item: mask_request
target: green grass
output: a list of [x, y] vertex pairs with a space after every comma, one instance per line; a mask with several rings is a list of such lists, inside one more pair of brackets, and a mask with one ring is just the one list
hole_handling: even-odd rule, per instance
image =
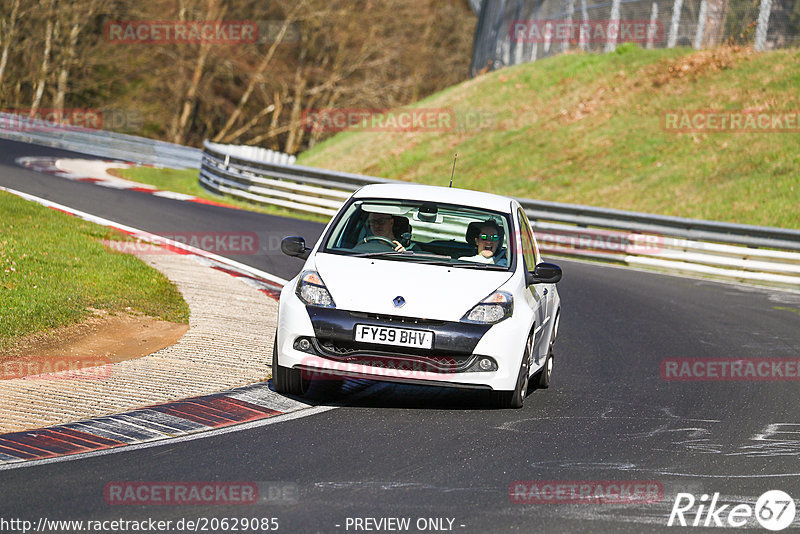
[[225, 204], [234, 207], [280, 216], [297, 218], [327, 223], [330, 218], [320, 215], [298, 212], [275, 206], [257, 204], [225, 196], [221, 196], [211, 193], [198, 183], [198, 170], [143, 167], [132, 167], [127, 169], [117, 169], [112, 172], [126, 179], [154, 186], [163, 190], [191, 195]]
[[115, 313], [130, 309], [153, 317], [180, 323], [188, 323], [189, 309], [178, 289], [161, 273], [133, 256], [109, 250], [100, 241], [128, 238], [114, 231], [44, 207], [0, 191], [0, 350], [10, 347], [22, 337], [81, 322], [90, 314], [89, 307]]
[[790, 49], [758, 54], [746, 49], [723, 48], [698, 52], [688, 49], [643, 50], [633, 45], [624, 45], [612, 54], [566, 54], [489, 73], [426, 98], [414, 107], [453, 109], [457, 127], [451, 132], [342, 132], [300, 155], [299, 164], [438, 185], [447, 185], [454, 152], [459, 154], [455, 186], [521, 197], [750, 224], [800, 228], [800, 133], [674, 133], [661, 127], [666, 111], [706, 109], [800, 111], [800, 52]]

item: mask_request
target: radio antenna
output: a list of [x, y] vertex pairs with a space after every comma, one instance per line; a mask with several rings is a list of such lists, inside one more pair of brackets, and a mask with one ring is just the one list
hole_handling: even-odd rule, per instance
[[450, 182], [449, 187], [452, 188], [454, 172], [456, 164], [456, 161], [458, 156], [457, 152], [454, 156], [453, 168], [452, 169]]

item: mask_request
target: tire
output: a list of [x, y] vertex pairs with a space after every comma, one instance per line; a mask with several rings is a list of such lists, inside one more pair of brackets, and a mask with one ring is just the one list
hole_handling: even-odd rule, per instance
[[532, 336], [526, 341], [526, 349], [523, 356], [516, 383], [515, 389], [511, 391], [492, 391], [493, 403], [497, 408], [504, 409], [512, 408], [518, 409], [523, 407], [525, 398], [528, 392], [529, 376], [529, 360], [532, 341]]
[[542, 369], [537, 373], [535, 381], [536, 387], [540, 389], [546, 389], [550, 386], [553, 367], [553, 359], [554, 357], [552, 344], [551, 343], [548, 353], [546, 361]]
[[[545, 364], [541, 370], [536, 373], [534, 383], [538, 389], [546, 389], [550, 387], [553, 368], [554, 348], [555, 339], [551, 339]], [[560, 312], [556, 316], [556, 317], [553, 335], [557, 333], [558, 320], [560, 319]]]
[[278, 361], [277, 338], [277, 332], [276, 332], [272, 358], [272, 381], [276, 392], [283, 394], [301, 396], [305, 394], [309, 385], [309, 380], [303, 377], [303, 373], [300, 369], [287, 368], [279, 365]]

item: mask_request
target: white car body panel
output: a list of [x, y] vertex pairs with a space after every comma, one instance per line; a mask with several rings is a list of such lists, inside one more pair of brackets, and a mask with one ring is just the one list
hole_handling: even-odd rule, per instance
[[[281, 293], [277, 334], [277, 356], [282, 367], [309, 367], [333, 370], [353, 376], [410, 382], [433, 383], [507, 391], [514, 389], [529, 333], [536, 331], [537, 349], [531, 356], [530, 376], [543, 369], [551, 341], [557, 336], [556, 316], [560, 309], [560, 300], [555, 284], [536, 284], [526, 287], [522, 256], [517, 249], [516, 269], [507, 271], [499, 271], [420, 264], [389, 259], [365, 258], [320, 252], [335, 217], [312, 249], [303, 269], [317, 272], [330, 293], [337, 310], [459, 322], [470, 309], [496, 290], [506, 291], [514, 296], [514, 310], [512, 316], [490, 326], [477, 343], [472, 354], [491, 357], [497, 362], [498, 370], [489, 372], [428, 373], [410, 377], [394, 376], [386, 370], [356, 363], [334, 362], [293, 348], [293, 342], [300, 337], [314, 337], [315, 331], [305, 304], [295, 293], [300, 274], [286, 284]], [[516, 215], [519, 205], [515, 200], [492, 194], [421, 185], [382, 185], [367, 186], [354, 193], [352, 198], [401, 199], [429, 201], [488, 209], [511, 215], [516, 236], [520, 235], [520, 224]], [[407, 303], [400, 308], [393, 306], [392, 299], [402, 295]], [[520, 249], [520, 239], [516, 237], [513, 245]], [[542, 261], [536, 249], [536, 263]]]
[[[369, 258], [356, 258], [331, 254], [317, 253], [310, 269], [317, 271], [327, 287], [338, 308], [348, 310], [452, 321], [458, 321], [476, 304], [506, 282], [512, 274], [508, 272], [489, 272]], [[391, 300], [401, 294], [407, 303], [401, 308], [395, 308]]]

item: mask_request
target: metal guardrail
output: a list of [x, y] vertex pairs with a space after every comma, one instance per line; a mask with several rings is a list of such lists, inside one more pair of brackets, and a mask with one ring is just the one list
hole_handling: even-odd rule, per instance
[[254, 146], [235, 145], [214, 143], [210, 141], [206, 141], [208, 147], [220, 153], [230, 156], [246, 158], [250, 160], [287, 165], [293, 164], [296, 160], [296, 156], [260, 147]]
[[196, 169], [200, 167], [202, 153], [200, 149], [169, 143], [162, 141], [97, 129], [91, 129], [59, 124], [55, 125], [48, 124], [40, 119], [32, 119], [26, 116], [0, 112], [0, 137], [7, 139], [75, 151], [100, 157], [173, 168]]
[[[800, 289], [800, 230], [795, 230], [692, 219], [529, 199], [518, 199], [534, 225], [541, 251], [546, 254], [600, 260], [669, 272], [687, 273], [731, 280], [762, 283]], [[225, 154], [212, 143], [205, 142], [199, 180], [209, 190], [262, 204], [275, 205], [309, 213], [331, 216], [352, 192], [364, 185], [375, 183], [402, 183], [394, 180], [295, 165], [285, 165]]]

